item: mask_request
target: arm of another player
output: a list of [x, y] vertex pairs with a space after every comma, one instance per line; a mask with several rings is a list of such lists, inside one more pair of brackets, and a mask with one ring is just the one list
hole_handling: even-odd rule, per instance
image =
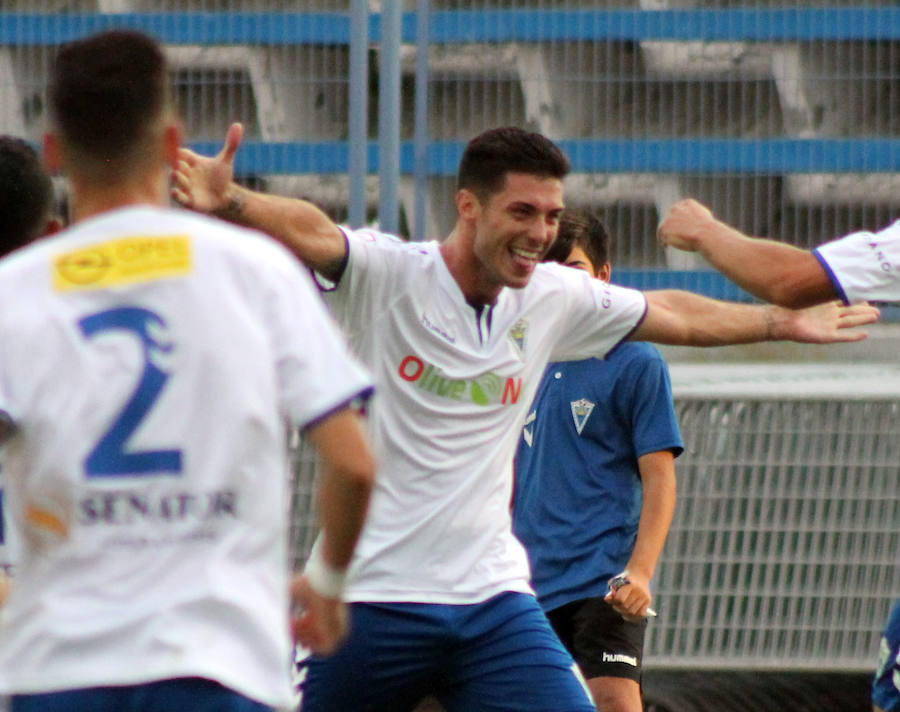
[[681, 290], [646, 291], [647, 312], [643, 321], [631, 335], [632, 340], [674, 345], [699, 346], [718, 346], [766, 341], [789, 340], [804, 343], [858, 342], [866, 338], [866, 332], [852, 329], [876, 322], [880, 313], [876, 308], [866, 304], [843, 306], [836, 302], [830, 302], [800, 310], [789, 309], [773, 305], [751, 305], [720, 301]]
[[322, 533], [304, 573], [293, 576], [292, 586], [296, 612], [292, 622], [292, 631], [297, 642], [308, 647], [318, 654], [329, 654], [337, 648], [347, 633], [346, 607], [342, 600], [343, 580], [364, 523], [375, 475], [375, 464], [362, 423], [354, 411], [345, 408], [306, 431], [321, 457], [324, 469], [318, 486], [317, 501]]
[[768, 302], [793, 308], [809, 306], [837, 298], [838, 294], [823, 266], [812, 252], [773, 240], [749, 237], [715, 217], [709, 209], [695, 200], [687, 199], [678, 202], [672, 206], [658, 228], [658, 235], [663, 244], [682, 250], [698, 252], [714, 267], [748, 292]]
[[642, 482], [643, 500], [635, 546], [626, 568], [629, 582], [613, 593], [608, 594], [606, 599], [616, 611], [628, 619], [635, 620], [645, 617], [651, 604], [650, 582], [663, 549], [674, 513], [676, 498], [676, 480], [673, 451], [663, 450], [646, 454], [638, 458], [638, 466]]
[[215, 157], [202, 156], [186, 148], [181, 148], [173, 177], [172, 197], [185, 207], [257, 229], [275, 238], [308, 266], [330, 279], [338, 279], [347, 255], [347, 245], [343, 233], [325, 213], [308, 201], [266, 194], [250, 190], [234, 182], [234, 159], [243, 137], [243, 125], [236, 123], [229, 128], [223, 148]]

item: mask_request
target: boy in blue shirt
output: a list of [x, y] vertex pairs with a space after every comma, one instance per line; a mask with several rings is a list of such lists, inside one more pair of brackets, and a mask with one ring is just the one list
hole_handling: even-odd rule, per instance
[[[625, 342], [603, 359], [550, 363], [539, 388], [517, 451], [512, 528], [529, 552], [534, 590], [556, 631], [579, 665], [599, 709], [615, 712], [639, 712], [642, 708], [640, 685], [642, 652], [647, 615], [652, 615], [650, 581], [671, 523], [676, 495], [674, 459], [683, 449], [674, 409], [667, 366], [657, 349], [648, 343]], [[600, 219], [586, 213], [566, 212], [561, 220], [557, 242], [546, 258], [586, 271], [593, 278], [610, 281], [609, 234]], [[608, 582], [619, 575], [612, 588]]]

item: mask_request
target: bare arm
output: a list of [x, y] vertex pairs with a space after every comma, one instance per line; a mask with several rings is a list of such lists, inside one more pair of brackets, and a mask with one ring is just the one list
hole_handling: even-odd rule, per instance
[[811, 252], [774, 240], [749, 237], [723, 222], [716, 219], [710, 210], [698, 202], [688, 199], [674, 204], [659, 226], [658, 233], [663, 244], [683, 250], [699, 252], [710, 264], [748, 292], [766, 301], [788, 307], [804, 307], [838, 298], [838, 294], [824, 268]]
[[318, 511], [325, 537], [324, 554], [326, 562], [333, 567], [345, 568], [349, 563], [365, 519], [371, 491], [374, 483], [375, 469], [374, 459], [360, 418], [354, 411], [347, 409], [332, 416], [308, 431], [306, 435], [313, 443], [321, 457], [324, 471], [318, 486]]
[[178, 162], [173, 177], [172, 197], [185, 207], [217, 216], [227, 220], [257, 229], [272, 236], [284, 245], [306, 264], [329, 278], [338, 278], [346, 256], [347, 246], [342, 232], [325, 213], [308, 201], [266, 194], [247, 189], [234, 182], [234, 158], [243, 136], [243, 126], [236, 123], [230, 127], [222, 151], [214, 157], [201, 156], [186, 148], [180, 149]]
[[[363, 429], [356, 414], [349, 410], [342, 410], [306, 432], [322, 458], [323, 470], [317, 492], [318, 511], [322, 527], [321, 560], [324, 569], [341, 577], [348, 566], [364, 523], [374, 482], [375, 464]], [[308, 571], [295, 577], [292, 583], [292, 593], [299, 612], [292, 622], [295, 639], [320, 654], [327, 654], [333, 651], [345, 637], [347, 628], [346, 611], [339, 590], [318, 590]]]
[[767, 341], [790, 340], [805, 343], [825, 343], [858, 341], [866, 338], [866, 333], [852, 328], [872, 323], [877, 320], [879, 313], [877, 309], [866, 304], [846, 306], [831, 302], [800, 310], [794, 310], [772, 305], [753, 305], [724, 302], [677, 289], [646, 292], [648, 307], [645, 319], [631, 336], [632, 340], [649, 341], [662, 344], [696, 346], [716, 346]]
[[627, 566], [629, 583], [619, 589], [614, 596], [610, 595], [607, 599], [619, 613], [630, 618], [642, 618], [651, 604], [650, 582], [663, 549], [675, 509], [676, 495], [676, 481], [673, 452], [664, 450], [645, 454], [637, 460], [642, 482], [643, 500], [636, 542]]

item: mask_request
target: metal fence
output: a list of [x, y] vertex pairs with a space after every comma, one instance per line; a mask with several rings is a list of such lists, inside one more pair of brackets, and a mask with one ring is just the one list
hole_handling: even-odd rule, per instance
[[677, 462], [679, 493], [676, 515], [655, 582], [659, 616], [648, 628], [648, 666], [747, 668], [872, 671], [877, 655], [879, 637], [892, 603], [900, 596], [900, 459], [900, 368], [893, 366], [847, 366], [769, 365], [716, 367], [705, 364], [672, 366], [678, 414], [687, 450]]
[[47, 66], [56, 44], [104, 27], [127, 26], [148, 30], [166, 43], [173, 63], [178, 99], [192, 144], [205, 151], [216, 149], [230, 120], [243, 120], [250, 131], [237, 160], [242, 178], [275, 192], [310, 197], [340, 220], [380, 220], [416, 239], [443, 237], [454, 222], [453, 177], [464, 142], [479, 131], [502, 123], [533, 127], [558, 140], [572, 158], [574, 172], [567, 186], [569, 203], [587, 205], [603, 215], [618, 237], [614, 258], [619, 282], [647, 288], [676, 284], [722, 297], [745, 296], [688, 255], [664, 253], [654, 238], [660, 212], [679, 196], [697, 196], [743, 230], [809, 246], [856, 229], [878, 229], [900, 214], [900, 9], [893, 0], [859, 3], [759, 1], [740, 5], [722, 0], [547, 1], [528, 0], [179, 0], [1, 0], [0, 17], [0, 128], [37, 140], [45, 124]]

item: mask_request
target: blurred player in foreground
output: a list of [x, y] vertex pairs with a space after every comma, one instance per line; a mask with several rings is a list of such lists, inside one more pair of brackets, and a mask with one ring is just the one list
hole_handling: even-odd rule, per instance
[[[0, 430], [10, 511], [26, 541], [2, 620], [0, 640], [0, 692], [12, 694], [12, 712], [189, 710], [258, 711], [290, 704], [290, 627], [302, 643], [328, 654], [346, 632], [341, 582], [366, 512], [374, 467], [362, 428], [349, 404], [371, 392], [370, 377], [350, 359], [308, 276], [285, 250], [265, 236], [168, 207], [168, 179], [182, 136], [169, 102], [166, 63], [158, 43], [137, 32], [108, 32], [69, 44], [58, 52], [51, 90], [53, 130], [44, 143], [47, 160], [69, 174], [75, 225], [0, 260]], [[304, 427], [328, 466], [319, 490], [324, 541], [303, 575], [288, 581], [286, 425]], [[290, 589], [298, 612], [289, 618]]]
[[354, 348], [374, 372], [379, 395], [370, 413], [379, 470], [370, 513], [350, 570], [348, 589], [353, 624], [348, 641], [333, 658], [312, 657], [303, 691], [303, 712], [409, 711], [429, 691], [450, 711], [589, 712], [595, 708], [573, 660], [554, 634], [531, 590], [526, 552], [511, 532], [512, 461], [524, 420], [548, 361], [603, 356], [627, 338], [704, 346], [782, 338], [821, 342], [863, 338], [843, 328], [871, 322], [878, 312], [870, 307], [841, 309], [834, 305], [806, 312], [719, 302], [684, 292], [642, 293], [602, 283], [574, 269], [539, 263], [556, 237], [568, 160], [548, 138], [513, 127], [488, 130], [468, 143], [458, 169], [457, 225], [444, 242], [412, 243], [372, 230], [343, 230], [309, 202], [254, 192], [233, 183], [233, 160], [243, 132], [234, 124], [221, 154], [212, 159], [184, 150], [176, 175], [176, 197], [190, 208], [217, 213], [273, 235], [331, 283], [330, 301]]
[[23, 139], [8, 135], [0, 135], [0, 258], [42, 235], [55, 233], [62, 228], [62, 222], [54, 211], [54, 191], [51, 179], [35, 150]]
[[[676, 496], [675, 457], [684, 450], [674, 409], [667, 366], [658, 350], [648, 343], [630, 342], [620, 345], [604, 358], [550, 363], [526, 421], [517, 451], [513, 508], [513, 531], [528, 551], [534, 589], [549, 620], [583, 672], [598, 709], [611, 712], [641, 712], [641, 661], [651, 595], [650, 581], [663, 548], [674, 511]], [[547, 257], [605, 282], [611, 280], [610, 234], [599, 218], [587, 212], [565, 210], [557, 239]], [[622, 582], [615, 592], [610, 592], [610, 580]]]
[[[849, 303], [864, 301], [899, 303], [900, 299], [900, 220], [877, 232], [856, 232], [824, 244], [810, 251], [769, 239], [750, 237], [716, 218], [708, 208], [695, 200], [687, 199], [674, 204], [659, 226], [659, 235], [665, 245], [702, 254], [713, 266], [749, 292], [772, 303], [793, 307], [810, 305], [836, 299]], [[891, 612], [881, 643], [878, 666], [873, 687], [873, 708], [885, 712], [900, 712], [900, 600]]]
[[[57, 232], [62, 226], [62, 222], [54, 213], [54, 192], [51, 178], [45, 169], [36, 151], [23, 139], [8, 135], [0, 135], [0, 258], [40, 236]], [[2, 484], [2, 452], [0, 452], [0, 607], [5, 602], [10, 582], [8, 576], [15, 565], [17, 536], [6, 516]]]

